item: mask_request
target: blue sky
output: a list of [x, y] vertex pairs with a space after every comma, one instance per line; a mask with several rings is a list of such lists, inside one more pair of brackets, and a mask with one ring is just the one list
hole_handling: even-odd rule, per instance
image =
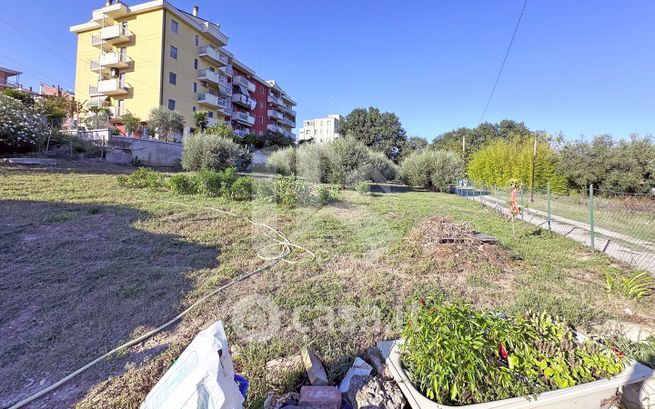
[[[352, 108], [372, 106], [397, 113], [409, 134], [432, 138], [441, 132], [462, 126], [476, 126], [492, 86], [524, 0], [437, 1], [291, 0], [266, 1], [262, 0], [174, 0], [176, 6], [189, 10], [198, 3], [201, 16], [219, 22], [230, 39], [229, 49], [266, 79], [275, 79], [298, 101], [298, 121], [335, 113], [347, 114]], [[515, 43], [485, 120], [492, 121], [509, 118], [524, 122], [532, 129], [563, 133], [568, 138], [607, 132], [623, 138], [633, 132], [655, 134], [655, 2], [650, 0], [529, 0]], [[39, 82], [56, 82], [71, 88], [74, 82], [75, 36], [68, 31], [69, 26], [89, 19], [91, 10], [104, 4], [102, 0], [0, 0], [0, 65], [23, 70], [22, 82], [38, 87]]]

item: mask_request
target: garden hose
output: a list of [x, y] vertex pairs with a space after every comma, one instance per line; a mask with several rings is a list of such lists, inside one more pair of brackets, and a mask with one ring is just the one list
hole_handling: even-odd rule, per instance
[[[265, 228], [274, 233], [278, 237], [273, 239], [274, 243], [268, 244], [257, 251], [257, 255], [260, 259], [271, 262], [269, 264], [242, 275], [212, 291], [195, 302], [189, 307], [167, 322], [143, 335], [125, 343], [102, 355], [51, 385], [21, 401], [9, 407], [9, 409], [16, 409], [21, 408], [30, 403], [54, 390], [83, 372], [105, 359], [120, 351], [138, 344], [153, 336], [177, 322], [192, 310], [209, 298], [226, 289], [256, 274], [273, 267], [281, 261], [291, 264], [296, 262], [285, 258], [293, 253], [293, 248], [298, 249], [310, 255], [312, 259], [315, 258], [315, 254], [311, 251], [299, 245], [292, 243], [282, 232], [267, 224], [254, 221], [251, 217], [241, 216], [236, 214], [219, 208], [208, 207], [207, 209], [236, 218], [244, 219], [253, 225]], [[276, 246], [282, 247], [280, 253], [272, 256], [264, 256], [261, 251]], [[183, 203], [166, 201], [165, 203], [186, 207], [192, 207]]]

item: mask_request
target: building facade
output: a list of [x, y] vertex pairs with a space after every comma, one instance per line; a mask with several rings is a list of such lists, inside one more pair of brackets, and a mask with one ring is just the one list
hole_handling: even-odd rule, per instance
[[8, 68], [0, 67], [0, 91], [6, 88], [16, 88], [20, 87], [19, 82], [19, 77], [22, 72], [14, 70]]
[[303, 127], [299, 130], [298, 139], [299, 142], [308, 142], [312, 141], [318, 143], [324, 143], [332, 141], [340, 136], [339, 133], [339, 127], [340, 121], [344, 118], [340, 115], [330, 115], [327, 117], [308, 120], [303, 121]]
[[[189, 12], [178, 9], [165, 0], [156, 0], [131, 6], [108, 0], [104, 7], [93, 11], [91, 21], [74, 26], [70, 30], [78, 36], [75, 94], [78, 101], [87, 101], [88, 106], [104, 106], [110, 109], [114, 121], [120, 125], [120, 117], [128, 112], [144, 121], [154, 107], [161, 106], [179, 112], [185, 120], [184, 134], [192, 133], [194, 125], [193, 112], [207, 111], [210, 125], [223, 121], [230, 123], [237, 134], [264, 133], [274, 121], [262, 113], [270, 107], [267, 98], [270, 93], [286, 94], [281, 88], [259, 78], [254, 71], [239, 61], [226, 48], [229, 38], [220, 30], [220, 25], [200, 17], [198, 6]], [[285, 116], [293, 126], [283, 127], [289, 137], [293, 136], [292, 130], [295, 126], [295, 110]], [[295, 103], [287, 96], [287, 106], [294, 107]]]

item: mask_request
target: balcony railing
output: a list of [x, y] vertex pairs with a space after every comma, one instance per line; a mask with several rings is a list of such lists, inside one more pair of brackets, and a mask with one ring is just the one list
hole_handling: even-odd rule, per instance
[[214, 84], [218, 84], [219, 83], [218, 74], [214, 71], [212, 71], [208, 69], [198, 70], [198, 75], [200, 80], [203, 80]]
[[268, 110], [268, 116], [269, 118], [273, 118], [278, 120], [282, 120], [283, 119], [283, 115], [279, 112], [275, 110]]
[[249, 96], [244, 94], [238, 93], [234, 93], [236, 94], [233, 94], [231, 99], [233, 103], [240, 105], [247, 108], [249, 110], [253, 109], [253, 104], [255, 101]]
[[0, 88], [17, 88], [19, 84], [17, 82], [13, 81], [9, 81], [3, 78], [0, 78]]
[[283, 118], [282, 121], [283, 124], [288, 126], [292, 128], [294, 128], [296, 126], [295, 121], [291, 120], [287, 118]]
[[244, 112], [232, 112], [232, 120], [238, 122], [245, 123], [251, 126], [255, 124], [255, 120], [254, 116]]
[[131, 39], [132, 33], [125, 27], [119, 24], [118, 24], [103, 28], [101, 28], [99, 36], [93, 35], [92, 38], [92, 46], [102, 46], [110, 47], [115, 44], [125, 43]]
[[238, 75], [233, 77], [233, 84], [236, 86], [241, 86], [245, 87], [251, 92], [255, 92], [256, 88], [255, 84], [250, 81], [246, 78], [240, 75]]
[[206, 45], [199, 48], [200, 57], [203, 57], [211, 60], [219, 65], [227, 65], [229, 61], [228, 57], [217, 49], [217, 48], [211, 45]]
[[278, 97], [272, 94], [269, 94], [268, 97], [268, 102], [271, 103], [275, 104], [281, 107], [285, 106], [284, 105], [281, 98]]
[[99, 71], [103, 68], [128, 68], [131, 61], [132, 60], [123, 53], [117, 52], [112, 52], [110, 53], [103, 53], [97, 61], [91, 61], [90, 67], [92, 71]]
[[238, 129], [233, 131], [235, 135], [239, 136], [240, 137], [244, 137], [250, 133], [250, 130], [240, 130]]
[[284, 133], [285, 131], [280, 127], [274, 124], [268, 124], [267, 126], [267, 130], [271, 131], [276, 132]]
[[223, 68], [223, 69], [225, 73], [228, 77], [232, 77], [234, 75], [232, 66], [228, 65], [224, 67]]
[[199, 104], [203, 104], [215, 108], [226, 108], [228, 105], [227, 101], [223, 98], [216, 95], [211, 94], [207, 93], [203, 93], [198, 95], [198, 100]]
[[114, 79], [102, 80], [98, 81], [97, 90], [99, 94], [108, 95], [120, 95], [128, 93], [128, 85], [123, 81], [119, 79], [115, 78]]

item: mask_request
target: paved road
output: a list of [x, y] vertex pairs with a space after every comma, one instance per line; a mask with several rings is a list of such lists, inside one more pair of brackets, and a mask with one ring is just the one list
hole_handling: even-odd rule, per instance
[[[655, 243], [632, 237], [628, 235], [611, 231], [603, 228], [595, 228], [595, 236], [594, 245], [596, 250], [602, 251], [618, 260], [625, 262], [637, 268], [655, 273]], [[590, 232], [590, 226], [582, 222], [553, 215], [550, 222], [552, 231], [570, 238], [591, 247]], [[510, 215], [508, 207], [504, 201], [489, 195], [481, 196], [468, 196], [468, 198], [494, 209], [503, 214]], [[548, 229], [548, 218], [546, 212], [533, 209], [524, 209], [523, 221]]]

